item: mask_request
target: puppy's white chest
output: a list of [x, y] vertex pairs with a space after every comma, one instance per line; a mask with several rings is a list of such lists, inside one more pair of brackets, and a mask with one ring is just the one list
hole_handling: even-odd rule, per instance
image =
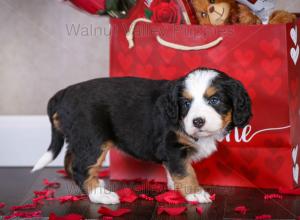
[[196, 152], [191, 156], [191, 160], [195, 162], [196, 162], [208, 157], [217, 150], [216, 143], [215, 139], [211, 137], [206, 137], [208, 138], [201, 138], [196, 142], [195, 143], [197, 152]]

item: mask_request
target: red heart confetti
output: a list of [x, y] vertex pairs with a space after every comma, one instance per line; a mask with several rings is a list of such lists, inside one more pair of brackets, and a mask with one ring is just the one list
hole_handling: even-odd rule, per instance
[[102, 179], [103, 178], [109, 177], [110, 173], [110, 170], [109, 169], [106, 169], [102, 170], [98, 173], [98, 177]]
[[212, 194], [210, 197], [211, 202], [212, 201], [215, 201], [216, 197], [216, 194]]
[[172, 204], [179, 204], [186, 203], [186, 201], [184, 197], [180, 194], [180, 192], [173, 190], [171, 190], [156, 196], [155, 198], [158, 202], [162, 202]]
[[300, 195], [300, 188], [294, 189], [279, 188], [279, 190], [278, 188], [279, 193], [289, 195]]
[[248, 209], [244, 206], [239, 206], [235, 207], [234, 211], [241, 214], [245, 215], [247, 213]]
[[44, 190], [40, 191], [34, 191], [35, 196], [45, 196], [46, 198], [53, 197], [55, 192], [54, 190]]
[[113, 220], [113, 217], [109, 216], [102, 216], [102, 220]]
[[188, 201], [189, 204], [194, 205], [198, 205], [200, 203], [197, 201]]
[[57, 216], [56, 214], [52, 213], [51, 213], [49, 217], [49, 220], [83, 220], [84, 218], [84, 217], [78, 214], [71, 214], [73, 213], [63, 216]]
[[5, 216], [4, 219], [7, 220], [19, 217], [22, 218], [28, 218], [41, 217], [42, 212], [41, 211], [27, 212], [20, 212], [16, 211], [14, 212], [13, 213], [13, 214], [9, 216]]
[[203, 212], [203, 208], [201, 206], [197, 206], [199, 207], [196, 207], [196, 211], [200, 216]]
[[14, 206], [10, 207], [10, 210], [13, 211], [22, 210], [29, 209], [33, 209], [37, 208], [37, 205], [35, 204], [25, 204], [27, 205]]
[[5, 203], [1, 202], [0, 203], [0, 209], [4, 208], [5, 207]]
[[32, 199], [33, 204], [39, 205], [37, 204], [43, 205], [44, 204], [43, 200], [47, 198], [46, 196], [40, 196]]
[[255, 219], [258, 220], [270, 219], [273, 217], [271, 215], [263, 214], [264, 215], [255, 216]]
[[116, 210], [112, 210], [108, 208], [102, 206], [98, 211], [98, 213], [103, 215], [108, 216], [118, 217], [126, 214], [131, 212], [131, 210], [127, 208], [121, 208]]
[[282, 199], [284, 197], [282, 195], [278, 194], [268, 194], [264, 195], [264, 200], [278, 199]]
[[87, 199], [87, 196], [85, 195], [74, 195], [76, 196], [70, 195], [64, 195], [66, 196], [62, 196], [56, 199], [58, 200], [62, 203], [64, 203], [69, 201], [73, 202], [81, 200], [83, 200]]
[[61, 170], [57, 170], [56, 173], [60, 174], [65, 177], [69, 177], [68, 176], [67, 172], [63, 169], [59, 169]]
[[186, 211], [187, 209], [187, 207], [165, 207], [159, 206], [157, 209], [157, 214], [160, 215], [165, 212], [166, 213], [169, 215], [174, 216], [179, 215]]
[[51, 182], [47, 179], [44, 179], [43, 182], [44, 185], [48, 187], [59, 188], [60, 187], [60, 183], [58, 182]]
[[131, 203], [135, 201], [138, 197], [136, 194], [132, 189], [128, 188], [124, 188], [122, 189], [121, 189], [115, 192], [118, 194], [118, 195], [121, 202], [126, 202]]
[[155, 199], [151, 197], [150, 197], [145, 194], [139, 194], [139, 198], [150, 201], [153, 201]]
[[134, 190], [138, 192], [143, 191], [150, 190], [148, 191], [153, 191], [159, 193], [167, 189], [166, 183], [156, 182], [152, 180], [150, 181], [143, 181], [145, 182], [141, 184], [134, 187]]

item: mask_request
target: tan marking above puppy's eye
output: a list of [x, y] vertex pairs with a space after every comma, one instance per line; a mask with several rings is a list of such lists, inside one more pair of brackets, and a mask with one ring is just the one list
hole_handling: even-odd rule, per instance
[[205, 97], [209, 98], [215, 95], [217, 91], [217, 89], [215, 87], [211, 86], [212, 87], [208, 87], [205, 92]]
[[182, 92], [182, 96], [189, 100], [192, 100], [193, 98], [191, 94], [186, 90], [185, 90]]

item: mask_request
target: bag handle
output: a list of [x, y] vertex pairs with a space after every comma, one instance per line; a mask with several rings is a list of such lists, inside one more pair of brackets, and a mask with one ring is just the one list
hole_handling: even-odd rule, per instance
[[[188, 46], [169, 42], [163, 39], [158, 35], [156, 38], [159, 44], [164, 46], [167, 47], [179, 50], [185, 51], [198, 50], [202, 50], [211, 48], [219, 44], [223, 39], [223, 37], [220, 37], [213, 41], [203, 45], [192, 46]], [[134, 31], [136, 26], [138, 22], [152, 23], [152, 21], [148, 19], [144, 18], [136, 18], [131, 24], [127, 33], [126, 34], [126, 38], [128, 42], [129, 46], [129, 50], [130, 49], [134, 47], [134, 38], [133, 40], [134, 35]]]

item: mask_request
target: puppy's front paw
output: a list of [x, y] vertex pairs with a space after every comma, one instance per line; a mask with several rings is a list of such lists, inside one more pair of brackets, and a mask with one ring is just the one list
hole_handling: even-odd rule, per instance
[[120, 202], [119, 200], [119, 196], [114, 192], [112, 192], [106, 189], [102, 186], [100, 186], [90, 191], [88, 195], [91, 202], [95, 203], [110, 204], [116, 204]]
[[186, 197], [185, 197], [187, 201], [193, 202], [206, 203], [210, 203], [213, 201], [210, 198], [210, 194], [208, 193], [203, 189], [199, 191], [199, 192], [191, 194], [186, 195]]

